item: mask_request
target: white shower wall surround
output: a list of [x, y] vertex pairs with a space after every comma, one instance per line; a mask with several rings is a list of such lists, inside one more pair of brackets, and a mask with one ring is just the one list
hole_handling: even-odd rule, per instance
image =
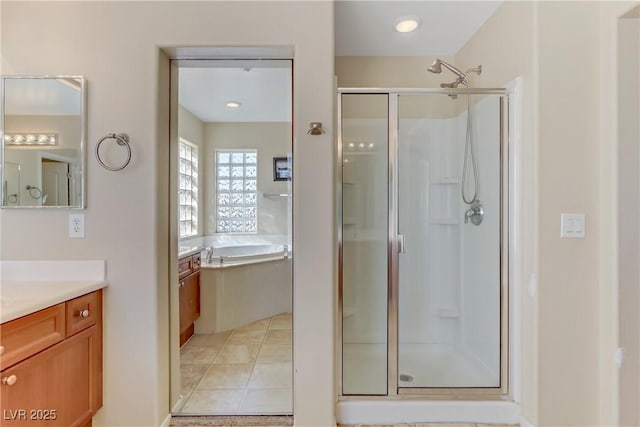
[[[412, 231], [405, 235], [405, 252], [400, 255], [399, 338], [399, 358], [400, 374], [406, 369], [415, 378], [414, 385], [400, 381], [400, 387], [415, 386], [428, 383], [423, 377], [430, 375], [430, 386], [438, 386], [437, 374], [420, 362], [429, 354], [433, 361], [439, 358], [450, 367], [449, 372], [468, 373], [458, 378], [443, 378], [441, 386], [480, 387], [499, 386], [500, 376], [500, 235], [500, 125], [500, 109], [497, 97], [474, 97], [473, 117], [480, 186], [479, 196], [485, 207], [484, 222], [479, 226], [463, 223], [468, 206], [462, 202], [460, 191], [466, 127], [466, 111], [450, 118], [418, 119], [399, 119], [399, 229]], [[367, 371], [386, 369], [387, 318], [373, 314], [387, 312], [386, 294], [367, 292], [369, 287], [386, 288], [386, 265], [370, 265], [369, 259], [386, 259], [386, 246], [365, 231], [346, 224], [343, 229], [344, 250], [360, 254], [349, 258], [363, 264], [352, 266], [352, 271], [357, 271], [355, 286], [345, 288], [343, 311], [344, 363], [345, 381], [367, 381]], [[348, 188], [344, 189], [344, 211], [368, 216], [364, 223], [379, 226], [386, 221], [386, 211], [370, 211], [369, 206], [388, 206], [377, 198], [387, 198], [387, 174], [375, 174], [364, 200], [349, 200]], [[343, 140], [346, 144], [356, 137], [384, 148], [388, 132], [386, 119], [347, 119], [343, 120]], [[347, 175], [356, 173], [345, 168], [343, 181], [347, 181]], [[353, 283], [354, 279], [345, 277], [345, 282]], [[352, 358], [362, 362], [351, 363]]]

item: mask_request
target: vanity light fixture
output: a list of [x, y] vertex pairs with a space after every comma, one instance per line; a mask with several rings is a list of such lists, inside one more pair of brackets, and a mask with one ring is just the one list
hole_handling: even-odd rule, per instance
[[14, 133], [8, 133], [4, 135], [4, 141], [5, 145], [20, 146], [55, 146], [58, 142], [58, 138], [56, 133], [34, 133], [30, 134]]
[[420, 25], [420, 21], [418, 18], [410, 17], [397, 18], [395, 26], [395, 30], [400, 33], [407, 33], [412, 32], [418, 29]]
[[227, 107], [230, 108], [235, 109], [240, 107], [241, 105], [241, 103], [234, 101], [228, 101], [226, 104]]

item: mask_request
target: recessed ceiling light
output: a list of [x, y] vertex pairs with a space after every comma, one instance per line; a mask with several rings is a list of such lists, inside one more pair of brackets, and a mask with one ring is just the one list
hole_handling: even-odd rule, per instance
[[420, 22], [417, 18], [409, 17], [399, 18], [396, 22], [395, 29], [397, 32], [404, 33], [408, 33], [416, 30], [420, 26]]
[[226, 104], [227, 107], [230, 108], [238, 108], [242, 105], [238, 102], [232, 101], [228, 101]]

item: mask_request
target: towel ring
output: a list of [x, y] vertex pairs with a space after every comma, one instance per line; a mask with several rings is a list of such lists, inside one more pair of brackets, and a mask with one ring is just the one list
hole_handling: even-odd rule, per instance
[[[102, 167], [110, 171], [119, 171], [125, 168], [129, 163], [131, 159], [131, 148], [129, 142], [129, 136], [124, 133], [115, 134], [117, 133], [110, 133], [100, 139], [96, 145], [95, 153], [97, 160]], [[120, 166], [116, 167], [109, 166], [103, 162], [100, 156], [100, 152], [99, 152], [101, 144], [108, 139], [115, 139], [118, 145], [126, 147], [127, 151], [127, 158], [125, 162]]]

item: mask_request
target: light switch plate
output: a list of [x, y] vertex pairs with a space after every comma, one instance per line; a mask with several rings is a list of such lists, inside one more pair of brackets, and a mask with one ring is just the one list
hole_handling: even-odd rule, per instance
[[561, 216], [561, 238], [585, 238], [586, 229], [586, 225], [585, 214], [581, 213], [562, 213]]

